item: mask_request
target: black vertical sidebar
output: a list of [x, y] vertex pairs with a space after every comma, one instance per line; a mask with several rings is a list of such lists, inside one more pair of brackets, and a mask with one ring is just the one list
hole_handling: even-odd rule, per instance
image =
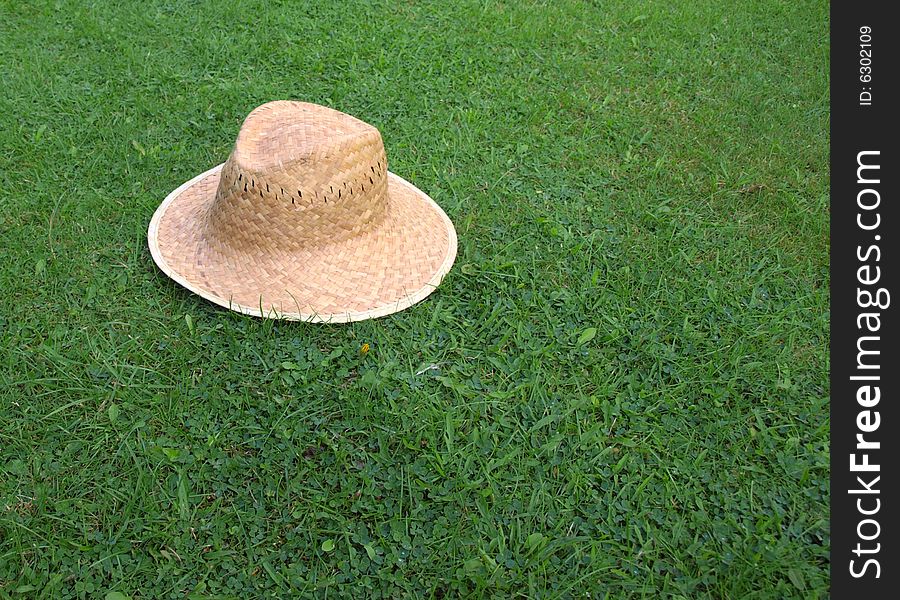
[[831, 53], [830, 68], [831, 136], [831, 577], [833, 598], [896, 598], [900, 592], [900, 565], [897, 548], [900, 543], [897, 514], [900, 509], [900, 472], [897, 468], [900, 432], [897, 405], [900, 400], [900, 363], [897, 359], [898, 330], [895, 303], [900, 301], [896, 284], [900, 263], [896, 250], [898, 231], [898, 169], [895, 113], [900, 107], [897, 82], [899, 24], [885, 2], [833, 2], [831, 8]]

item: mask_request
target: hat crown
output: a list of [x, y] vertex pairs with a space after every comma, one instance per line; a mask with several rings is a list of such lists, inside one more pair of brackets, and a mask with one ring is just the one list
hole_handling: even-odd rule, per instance
[[380, 133], [376, 128], [351, 116], [326, 107], [295, 101], [276, 101], [257, 107], [244, 121], [231, 154], [223, 166], [215, 198], [205, 215], [208, 243], [226, 248], [257, 249], [269, 252], [274, 248], [293, 250], [330, 241], [342, 241], [369, 229], [384, 217], [387, 201], [387, 160]]

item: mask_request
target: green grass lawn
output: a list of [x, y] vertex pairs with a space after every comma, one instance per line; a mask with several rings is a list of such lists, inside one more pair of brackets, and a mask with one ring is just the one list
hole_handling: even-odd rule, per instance
[[[828, 596], [828, 377], [828, 6], [826, 2], [581, 2], [322, 2], [311, 8], [289, 1], [0, 1], [0, 598], [166, 598], [373, 597], [808, 598]], [[147, 222], [168, 191], [227, 158], [244, 115], [274, 98], [318, 102], [363, 118], [382, 131], [392, 170], [429, 193], [455, 221], [460, 243], [457, 263], [439, 290], [418, 306], [386, 318], [343, 326], [264, 321], [225, 311], [185, 291], [156, 269], [146, 245]]]

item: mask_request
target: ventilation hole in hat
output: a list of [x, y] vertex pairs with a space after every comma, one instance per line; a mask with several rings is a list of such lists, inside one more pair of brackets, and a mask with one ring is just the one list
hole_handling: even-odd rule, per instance
[[338, 196], [339, 200], [341, 197], [341, 191], [339, 188]]
[[330, 190], [333, 194], [333, 188], [332, 186], [328, 186], [330, 187]]
[[244, 186], [244, 192], [247, 192], [247, 185], [245, 181]]
[[298, 190], [298, 194], [301, 199], [302, 199], [302, 191]]
[[374, 182], [370, 176], [369, 178], [370, 184], [374, 184]]
[[269, 192], [270, 191], [268, 183], [266, 185], [266, 192]]
[[375, 173], [375, 169], [374, 166], [370, 166], [370, 168], [373, 174]]
[[291, 201], [292, 205], [295, 204], [295, 200], [292, 196], [291, 198]]
[[255, 180], [253, 179], [251, 179], [251, 187], [255, 187]]
[[241, 181], [242, 179], [242, 173], [240, 173], [239, 176], [238, 181]]

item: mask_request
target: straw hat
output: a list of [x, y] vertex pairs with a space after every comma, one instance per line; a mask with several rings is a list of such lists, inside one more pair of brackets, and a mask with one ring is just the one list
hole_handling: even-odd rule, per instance
[[349, 322], [384, 316], [404, 309], [430, 295], [453, 265], [458, 242], [452, 222], [429, 196], [390, 171], [379, 130], [351, 116], [316, 104], [278, 100], [258, 107], [244, 121], [228, 161], [195, 177], [169, 194], [154, 214], [148, 230], [149, 250], [160, 269], [181, 285], [212, 302], [249, 315], [316, 322]]

